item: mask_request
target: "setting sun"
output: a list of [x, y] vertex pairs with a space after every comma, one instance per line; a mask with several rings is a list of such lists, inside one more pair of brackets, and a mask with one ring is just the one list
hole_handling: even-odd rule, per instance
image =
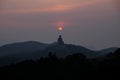
[[59, 27], [58, 30], [61, 31], [64, 29], [61, 27]]
[[56, 25], [57, 23], [58, 31], [62, 31], [65, 23], [63, 22], [57, 22]]

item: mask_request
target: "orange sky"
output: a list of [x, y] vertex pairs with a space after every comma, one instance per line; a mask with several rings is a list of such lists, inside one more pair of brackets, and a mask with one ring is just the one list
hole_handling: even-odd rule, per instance
[[120, 30], [120, 11], [119, 0], [0, 0], [0, 45], [20, 41], [18, 42], [33, 40], [43, 42], [51, 42], [55, 41], [59, 33], [58, 30], [58, 25], [64, 24], [63, 27], [63, 31], [60, 33], [62, 34], [65, 41], [65, 42], [80, 45], [82, 45], [92, 49], [99, 49], [109, 47], [115, 47], [120, 45], [120, 36], [119, 38]]
[[9, 13], [16, 14], [21, 14], [21, 13], [23, 14], [28, 13], [26, 14], [30, 13], [34, 13], [47, 12], [59, 12], [72, 10], [78, 8], [80, 8], [95, 4], [107, 1], [109, 0], [5, 0], [4, 2], [3, 0], [1, 4], [4, 5], [0, 8], [1, 12], [0, 13], [5, 14], [11, 14]]

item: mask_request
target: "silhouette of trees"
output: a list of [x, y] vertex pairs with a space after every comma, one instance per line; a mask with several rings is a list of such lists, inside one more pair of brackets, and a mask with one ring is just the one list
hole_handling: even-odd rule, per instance
[[82, 61], [86, 60], [86, 56], [81, 53], [77, 53], [75, 54], [66, 56], [65, 60], [69, 61], [70, 62], [78, 62], [78, 63]]
[[96, 78], [93, 76], [98, 76], [98, 78], [102, 78], [104, 77], [111, 78], [112, 80], [112, 76], [114, 78], [113, 74], [117, 74], [115, 73], [120, 72], [120, 49], [119, 49], [114, 52], [109, 54], [105, 56], [107, 57], [96, 59], [87, 59], [86, 56], [81, 53], [78, 53], [66, 56], [65, 58], [58, 58], [55, 53], [50, 52], [48, 55], [48, 57], [42, 57], [38, 60], [27, 60], [19, 63], [8, 65], [10, 66], [5, 66], [0, 68], [0, 80], [31, 80], [29, 79], [34, 80], [46, 79], [59, 80], [80, 80], [82, 78], [86, 79], [87, 77], [92, 78]]

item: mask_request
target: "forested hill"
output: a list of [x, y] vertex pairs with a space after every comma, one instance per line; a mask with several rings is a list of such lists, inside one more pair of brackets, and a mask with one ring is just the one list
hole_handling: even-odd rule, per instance
[[43, 57], [37, 60], [33, 61], [34, 60], [29, 60], [21, 62], [16, 64], [12, 64], [8, 66], [1, 67], [0, 70], [1, 78], [0, 80], [35, 80], [47, 79], [58, 80], [74, 80], [87, 79], [89, 76], [89, 79], [96, 79], [96, 77], [100, 79], [113, 79], [117, 78], [120, 79], [119, 76], [116, 75], [120, 73], [120, 49], [118, 49], [113, 53], [107, 54], [104, 58], [92, 59], [87, 59], [85, 55], [81, 53], [78, 53], [66, 56], [65, 58], [59, 58], [53, 53], [49, 53], [48, 57]]

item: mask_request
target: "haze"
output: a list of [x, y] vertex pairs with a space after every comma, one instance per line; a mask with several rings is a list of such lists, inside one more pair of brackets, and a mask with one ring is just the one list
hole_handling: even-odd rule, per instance
[[[50, 43], [55, 42], [58, 37], [60, 33], [63, 37], [65, 42], [69, 44], [72, 44], [81, 45], [91, 49], [98, 50], [110, 47], [120, 47], [120, 11], [119, 0], [0, 0], [0, 46], [7, 44], [16, 42], [29, 41], [37, 41], [46, 43]], [[59, 32], [58, 29], [57, 31], [59, 23], [63, 23], [63, 31]]]

